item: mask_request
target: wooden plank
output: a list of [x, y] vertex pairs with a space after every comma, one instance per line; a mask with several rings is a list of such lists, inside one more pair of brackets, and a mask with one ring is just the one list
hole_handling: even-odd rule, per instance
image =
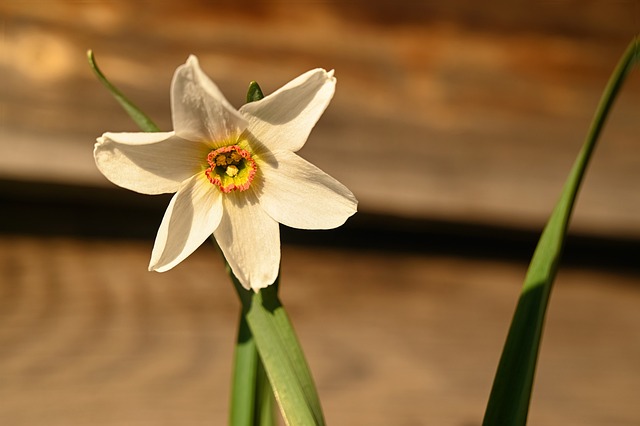
[[[173, 70], [191, 53], [199, 54], [203, 66], [237, 107], [241, 104], [248, 81], [258, 79], [268, 94], [304, 70], [318, 66], [335, 68], [339, 83], [336, 97], [301, 154], [344, 182], [358, 196], [363, 211], [413, 217], [496, 224], [537, 229], [545, 221], [583, 138], [608, 74], [637, 28], [635, 2], [589, 2], [577, 9], [571, 4], [552, 3], [523, 7], [493, 2], [480, 10], [460, 2], [445, 6], [422, 6], [419, 1], [392, 12], [386, 2], [372, 2], [366, 13], [357, 14], [360, 3], [273, 4], [257, 6], [253, 14], [234, 7], [206, 7], [198, 2], [149, 8], [123, 3], [87, 3], [71, 8], [64, 2], [52, 2], [50, 13], [14, 1], [0, 5], [4, 18], [3, 104], [0, 146], [0, 175], [5, 178], [42, 179], [91, 185], [108, 185], [94, 169], [90, 152], [94, 138], [104, 131], [136, 130], [104, 90], [96, 83], [84, 61], [84, 49], [93, 48], [106, 73], [144, 107], [165, 129], [170, 129], [168, 89]], [[606, 130], [576, 210], [575, 226], [580, 232], [618, 236], [640, 237], [640, 198], [637, 190], [640, 179], [640, 151], [637, 146], [640, 77], [632, 76]], [[34, 172], [34, 159], [42, 158], [43, 150], [47, 153]]]
[[[8, 425], [183, 425], [226, 424], [233, 345], [239, 305], [214, 247], [207, 244], [170, 272], [159, 274], [146, 271], [152, 242], [77, 240], [66, 238], [2, 237], [0, 245], [0, 423]], [[427, 254], [358, 252], [284, 246], [281, 295], [295, 325], [316, 378], [328, 423], [344, 425], [434, 424], [449, 426], [480, 422], [526, 264]], [[530, 418], [531, 424], [632, 425], [640, 423], [636, 394], [640, 380], [640, 321], [638, 275], [606, 270], [567, 268], [560, 275], [549, 315]]]

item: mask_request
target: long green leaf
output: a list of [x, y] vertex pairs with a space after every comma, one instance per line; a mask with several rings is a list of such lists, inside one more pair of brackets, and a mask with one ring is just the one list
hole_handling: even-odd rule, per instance
[[324, 419], [317, 392], [307, 363], [289, 318], [277, 295], [278, 287], [278, 282], [258, 292], [247, 291], [242, 286], [226, 265], [242, 303], [245, 316], [254, 338], [258, 350], [285, 421], [289, 425], [324, 425]]
[[275, 403], [272, 390], [258, 353], [254, 339], [243, 311], [240, 316], [238, 335], [235, 352], [235, 357], [231, 399], [230, 419], [229, 424], [235, 426], [271, 426], [276, 424], [274, 408]]
[[108, 90], [114, 97], [133, 120], [138, 125], [142, 131], [149, 132], [156, 132], [160, 131], [157, 125], [133, 103], [117, 88], [106, 78], [98, 67], [92, 50], [87, 50], [87, 57], [91, 67], [98, 79]]
[[536, 366], [547, 306], [559, 263], [570, 218], [577, 195], [587, 167], [608, 114], [627, 74], [640, 59], [640, 48], [636, 37], [626, 50], [611, 77], [602, 97], [583, 146], [574, 164], [561, 195], [541, 236], [531, 261], [503, 350], [483, 421], [484, 426], [502, 425], [517, 426], [526, 424]]
[[256, 425], [260, 426], [272, 426], [277, 424], [276, 417], [275, 406], [276, 403], [272, 388], [270, 383], [263, 363], [260, 361], [257, 366], [256, 383], [256, 388], [257, 392], [255, 400], [256, 400], [256, 413], [258, 413]]
[[[324, 418], [315, 385], [301, 347], [285, 310], [277, 296], [278, 282], [256, 293], [243, 288], [227, 264], [227, 270], [238, 293], [243, 307], [237, 341], [232, 402], [232, 414], [230, 420], [232, 425], [250, 425], [269, 426], [274, 424], [274, 418], [272, 398], [274, 394], [280, 406], [283, 417], [288, 425], [324, 425]], [[158, 131], [158, 127], [137, 107], [109, 82], [96, 65], [92, 52], [88, 51], [89, 63], [99, 79], [118, 101], [140, 128], [144, 131]], [[257, 83], [252, 82], [247, 97], [248, 102], [262, 99], [262, 93]], [[246, 416], [241, 413], [246, 409], [252, 415]], [[269, 391], [269, 382], [274, 392]], [[269, 379], [265, 379], [265, 371]]]

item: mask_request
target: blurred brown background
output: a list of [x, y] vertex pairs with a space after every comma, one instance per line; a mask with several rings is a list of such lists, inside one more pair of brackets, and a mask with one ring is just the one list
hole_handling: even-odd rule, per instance
[[[283, 231], [282, 298], [293, 319], [315, 375], [329, 424], [406, 425], [479, 425], [503, 342], [530, 254], [581, 144], [609, 74], [640, 25], [640, 1], [453, 2], [407, 1], [180, 1], [0, 1], [0, 425], [195, 425], [226, 424], [232, 352], [238, 305], [215, 252], [207, 244], [170, 273], [146, 272], [153, 239], [169, 198], [140, 196], [113, 187], [96, 171], [91, 153], [95, 137], [106, 131], [133, 131], [137, 129], [92, 75], [85, 58], [90, 47], [106, 75], [166, 129], [170, 129], [169, 88], [172, 72], [193, 52], [233, 105], [242, 105], [249, 80], [258, 80], [266, 94], [314, 66], [337, 70], [338, 93], [300, 154], [345, 183], [360, 199], [359, 213], [340, 230], [320, 232]], [[637, 146], [640, 76], [630, 75], [603, 134], [578, 203], [565, 260], [551, 303], [530, 416], [531, 425], [640, 425], [640, 267], [640, 151]]]

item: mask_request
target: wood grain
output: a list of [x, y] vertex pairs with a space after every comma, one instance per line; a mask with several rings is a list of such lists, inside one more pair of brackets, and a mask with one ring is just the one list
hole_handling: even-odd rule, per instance
[[[209, 425], [226, 423], [232, 355], [238, 304], [215, 251], [206, 244], [176, 269], [164, 274], [146, 272], [151, 243], [14, 236], [0, 239], [0, 425]], [[426, 254], [359, 252], [284, 246], [282, 298], [294, 322], [314, 373], [329, 424], [471, 425], [480, 423], [500, 351], [525, 270], [525, 264]], [[563, 268], [550, 308], [530, 417], [531, 425], [637, 425], [640, 421], [636, 399], [640, 386], [640, 293], [637, 276], [599, 270]]]

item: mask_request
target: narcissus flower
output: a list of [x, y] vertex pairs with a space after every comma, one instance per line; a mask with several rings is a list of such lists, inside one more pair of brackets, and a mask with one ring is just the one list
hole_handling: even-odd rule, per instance
[[211, 80], [201, 70], [196, 57], [192, 56], [174, 74], [171, 90], [172, 119], [174, 131], [151, 133], [106, 133], [97, 140], [93, 154], [98, 168], [112, 183], [143, 194], [175, 193], [162, 220], [152, 252], [149, 269], [161, 272], [171, 269], [188, 256], [213, 234], [233, 271], [245, 288], [257, 290], [273, 283], [278, 273], [280, 258], [279, 223], [300, 229], [327, 229], [339, 226], [356, 212], [357, 200], [346, 187], [295, 153], [304, 145], [311, 130], [328, 105], [334, 93], [336, 81], [332, 72], [316, 69], [303, 74], [262, 100], [246, 104], [238, 110], [234, 109]]

